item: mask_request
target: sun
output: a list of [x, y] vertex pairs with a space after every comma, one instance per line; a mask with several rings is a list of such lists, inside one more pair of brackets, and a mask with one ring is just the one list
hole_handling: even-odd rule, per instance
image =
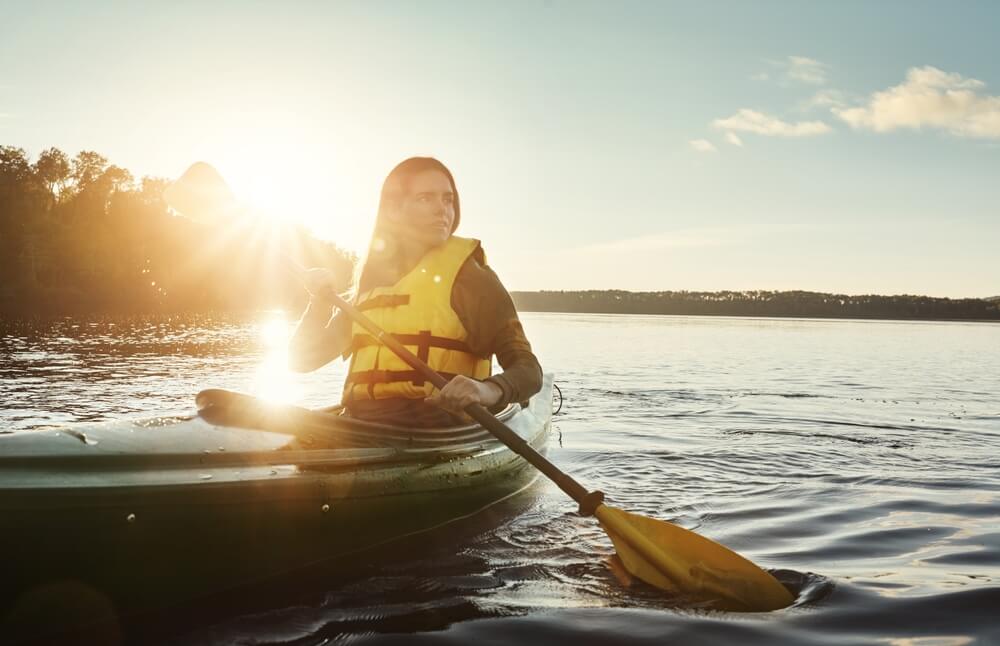
[[330, 160], [310, 159], [301, 155], [294, 157], [282, 146], [269, 149], [255, 144], [251, 154], [230, 154], [216, 164], [237, 198], [252, 217], [277, 224], [302, 224], [318, 239], [331, 242], [346, 250], [359, 253], [367, 247], [374, 220], [374, 210], [369, 196], [362, 195], [358, 187], [364, 185], [331, 164]]

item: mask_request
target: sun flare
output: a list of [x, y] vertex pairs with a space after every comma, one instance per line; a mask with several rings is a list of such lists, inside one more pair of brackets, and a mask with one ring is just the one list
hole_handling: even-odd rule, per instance
[[242, 205], [254, 218], [277, 225], [300, 224], [320, 239], [331, 242], [346, 250], [360, 252], [367, 246], [374, 220], [374, 206], [369, 206], [358, 188], [358, 182], [320, 160], [296, 159], [276, 151], [247, 157], [235, 156], [220, 163], [218, 167]]
[[265, 351], [264, 355], [255, 372], [251, 389], [252, 394], [269, 401], [286, 403], [294, 401], [301, 397], [302, 393], [301, 385], [288, 367], [288, 344], [292, 329], [289, 322], [280, 314], [262, 320], [258, 326], [258, 338]]

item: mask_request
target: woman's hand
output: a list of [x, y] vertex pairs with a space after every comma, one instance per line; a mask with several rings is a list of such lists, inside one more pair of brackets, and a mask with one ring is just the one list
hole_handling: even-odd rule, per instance
[[503, 392], [499, 385], [489, 381], [480, 381], [461, 375], [457, 375], [441, 390], [426, 398], [426, 402], [454, 412], [461, 412], [468, 406], [472, 404], [479, 404], [488, 408], [498, 403], [503, 395]]

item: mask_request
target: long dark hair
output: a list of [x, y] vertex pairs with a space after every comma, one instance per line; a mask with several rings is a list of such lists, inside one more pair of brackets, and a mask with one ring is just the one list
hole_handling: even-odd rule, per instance
[[383, 283], [387, 270], [393, 267], [397, 258], [398, 242], [397, 230], [389, 223], [388, 214], [390, 210], [398, 208], [402, 200], [408, 193], [412, 177], [427, 170], [436, 170], [441, 172], [448, 178], [454, 197], [454, 220], [452, 224], [452, 233], [457, 229], [460, 219], [460, 204], [458, 191], [452, 173], [443, 163], [433, 157], [411, 157], [396, 165], [390, 172], [383, 183], [373, 232], [366, 256], [357, 279], [355, 293], [361, 294]]

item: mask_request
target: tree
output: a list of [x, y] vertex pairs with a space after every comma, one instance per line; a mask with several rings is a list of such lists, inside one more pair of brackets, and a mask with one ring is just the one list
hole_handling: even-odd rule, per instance
[[22, 184], [31, 177], [31, 167], [24, 149], [11, 146], [0, 146], [0, 194], [22, 190]]
[[98, 181], [110, 192], [116, 192], [125, 190], [131, 187], [134, 182], [133, 177], [129, 171], [114, 165], [110, 165], [105, 170]]
[[141, 180], [140, 193], [143, 203], [154, 206], [166, 206], [163, 199], [163, 193], [166, 188], [172, 181], [164, 178], [145, 176]]
[[76, 190], [78, 193], [83, 191], [96, 182], [104, 173], [108, 166], [108, 160], [96, 152], [88, 151], [82, 151], [73, 159], [72, 170], [72, 177], [76, 185]]
[[34, 173], [37, 179], [53, 197], [53, 201], [56, 201], [66, 188], [71, 178], [71, 164], [67, 156], [59, 149], [53, 147], [41, 152], [34, 165]]

